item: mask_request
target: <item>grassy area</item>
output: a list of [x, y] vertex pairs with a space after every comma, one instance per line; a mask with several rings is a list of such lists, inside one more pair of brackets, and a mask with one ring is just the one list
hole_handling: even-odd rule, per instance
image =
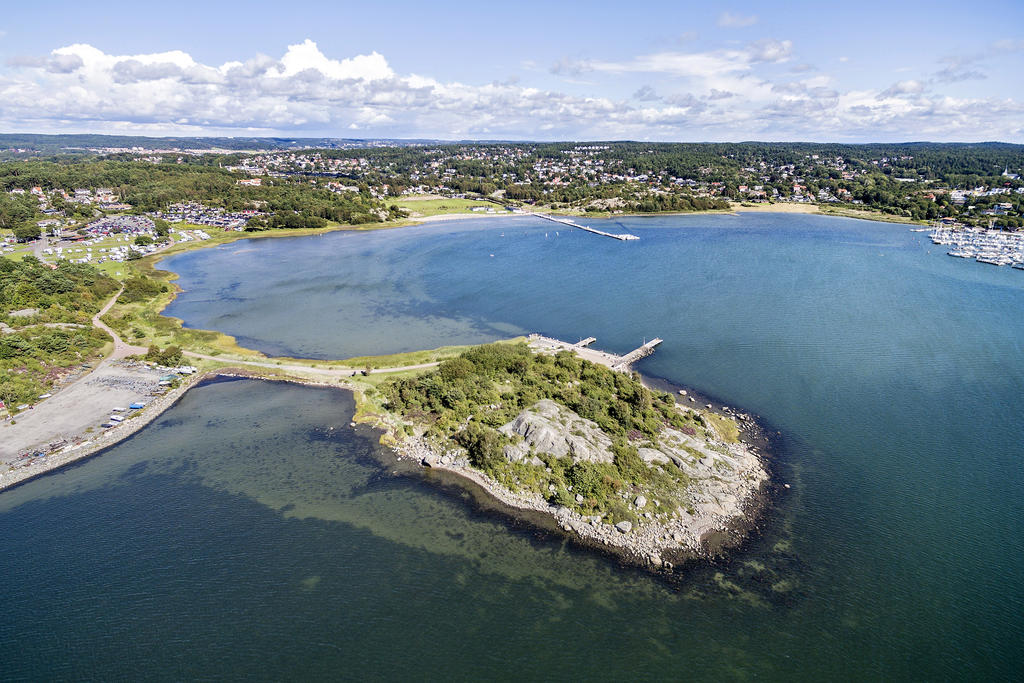
[[907, 217], [883, 213], [879, 211], [863, 210], [840, 207], [836, 207], [828, 205], [819, 205], [819, 211], [824, 215], [853, 218], [884, 222], [920, 225], [929, 225], [931, 221], [923, 220], [917, 220]]
[[[413, 217], [424, 217], [455, 213], [472, 213], [471, 209], [483, 207], [495, 209], [498, 213], [507, 213], [503, 208], [492, 203], [465, 199], [442, 198], [436, 199], [403, 199], [388, 200], [389, 204], [393, 203], [410, 212]], [[485, 211], [479, 213], [486, 215]]]
[[739, 440], [740, 432], [737, 423], [731, 418], [706, 411], [703, 415], [703, 419], [709, 423], [725, 443], [737, 443]]
[[33, 255], [33, 246], [30, 244], [21, 244], [14, 247], [14, 251], [4, 251], [2, 255], [4, 257], [16, 261], [20, 261], [26, 257]]
[[[180, 319], [160, 314], [177, 294], [178, 289], [174, 283], [178, 276], [170, 271], [157, 270], [153, 265], [167, 254], [163, 252], [134, 261], [116, 264], [123, 269], [125, 290], [103, 320], [128, 343], [141, 346], [157, 345], [162, 348], [171, 345], [209, 355], [231, 354], [235, 356], [263, 358], [263, 354], [238, 346], [234, 338], [219, 332], [184, 328]], [[190, 242], [183, 245], [206, 244]]]
[[33, 403], [57, 383], [83, 363], [94, 361], [107, 346], [109, 341], [107, 335], [91, 326], [91, 318], [118, 288], [118, 282], [97, 274], [97, 270], [87, 265], [64, 263], [56, 270], [16, 259], [4, 258], [0, 260], [0, 321], [9, 328], [0, 337], [0, 399], [10, 407]]
[[53, 390], [54, 386], [64, 378], [80, 369], [83, 363], [95, 363], [111, 345], [108, 335], [94, 328], [54, 328], [36, 325], [3, 336], [0, 340], [0, 398], [12, 412], [21, 404], [34, 404], [42, 394]]
[[[471, 346], [446, 346], [431, 350], [424, 350], [390, 355], [374, 356], [364, 356], [351, 358], [341, 361], [344, 365], [355, 368], [374, 368], [397, 367], [422, 364], [436, 362], [457, 356], [471, 348]], [[526, 340], [522, 337], [518, 337], [511, 340], [498, 343], [514, 343]]]

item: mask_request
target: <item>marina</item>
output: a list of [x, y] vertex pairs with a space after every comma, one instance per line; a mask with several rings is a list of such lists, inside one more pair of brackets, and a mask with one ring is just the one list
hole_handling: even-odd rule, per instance
[[981, 263], [1000, 266], [1009, 265], [1019, 269], [1024, 269], [1024, 234], [1020, 233], [989, 229], [962, 227], [938, 227], [928, 235], [934, 244], [953, 247], [947, 253], [951, 256], [963, 258], [972, 258]]

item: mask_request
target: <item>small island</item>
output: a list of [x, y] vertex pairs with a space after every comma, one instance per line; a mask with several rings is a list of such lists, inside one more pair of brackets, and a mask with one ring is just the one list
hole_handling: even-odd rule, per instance
[[519, 341], [473, 347], [418, 376], [391, 379], [363, 392], [360, 419], [387, 430], [382, 440], [402, 457], [467, 478], [514, 510], [550, 513], [560, 528], [589, 545], [601, 546], [642, 567], [670, 569], [679, 561], [707, 554], [707, 539], [740, 523], [769, 477], [759, 457], [740, 438], [739, 427], [734, 419], [678, 403], [672, 394], [647, 388], [636, 374], [579, 358], [573, 350], [545, 348]]

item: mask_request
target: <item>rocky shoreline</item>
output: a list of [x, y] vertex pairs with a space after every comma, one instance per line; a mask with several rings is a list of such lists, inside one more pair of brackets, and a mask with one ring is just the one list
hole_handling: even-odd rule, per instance
[[[728, 445], [729, 451], [747, 465], [743, 478], [724, 487], [704, 486], [695, 491], [693, 512], [663, 522], [643, 515], [646, 502], [641, 495], [631, 501], [641, 523], [620, 522], [614, 525], [603, 522], [600, 517], [583, 515], [565, 506], [554, 505], [538, 493], [514, 492], [470, 465], [465, 453], [457, 448], [443, 451], [419, 437], [396, 437], [397, 432], [376, 420], [366, 420], [382, 434], [381, 440], [397, 459], [449, 474], [456, 480], [479, 487], [489, 498], [505, 506], [507, 514], [530, 522], [540, 516], [581, 544], [615, 555], [625, 562], [654, 571], [670, 572], [686, 561], [715, 556], [725, 547], [738, 545], [755, 524], [755, 518], [763, 507], [771, 479], [756, 446], [745, 442]], [[218, 377], [254, 378], [336, 388], [359, 392], [355, 387], [328, 383], [307, 378], [285, 377], [239, 368], [222, 368], [208, 371], [189, 378], [182, 385], [151, 401], [141, 413], [104, 432], [100, 436], [33, 459], [23, 466], [0, 477], [0, 492], [98, 454], [128, 438], [149, 424], [177, 402], [191, 388]], [[747, 440], [754, 442], [758, 427], [753, 419], [741, 413], [731, 413], [738, 421]]]
[[[642, 524], [623, 522], [613, 525], [602, 522], [600, 517], [583, 515], [565, 506], [553, 505], [539, 494], [514, 492], [470, 465], [464, 453], [457, 449], [442, 452], [422, 438], [408, 437], [392, 447], [399, 459], [417, 463], [426, 468], [443, 471], [478, 486], [489, 496], [509, 508], [509, 513], [534, 512], [549, 516], [560, 530], [581, 543], [616, 555], [626, 562], [655, 571], [670, 571], [687, 560], [714, 556], [725, 546], [738, 544], [754, 524], [753, 516], [760, 513], [769, 483], [769, 474], [757, 458], [748, 480], [730, 489], [728, 506], [714, 499], [714, 492], [697, 492], [697, 497], [705, 500], [693, 513], [664, 522], [644, 520]], [[647, 502], [641, 498], [636, 509], [641, 510]]]

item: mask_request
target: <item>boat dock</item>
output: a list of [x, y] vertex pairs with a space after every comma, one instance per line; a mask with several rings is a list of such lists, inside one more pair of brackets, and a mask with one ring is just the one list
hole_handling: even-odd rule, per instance
[[657, 346], [662, 343], [662, 339], [656, 338], [649, 341], [625, 355], [618, 355], [588, 347], [596, 341], [595, 337], [589, 337], [575, 344], [537, 334], [531, 334], [528, 338], [528, 342], [531, 348], [537, 351], [551, 353], [556, 353], [560, 351], [571, 351], [581, 358], [607, 367], [613, 370], [627, 373], [631, 371], [631, 365], [637, 361], [652, 354]]
[[569, 219], [536, 212], [528, 212], [530, 215], [547, 220], [576, 228], [595, 234], [608, 237], [622, 241], [635, 240], [640, 239], [635, 235], [624, 233], [619, 234], [606, 232], [577, 223]]
[[950, 227], [939, 224], [929, 236], [934, 244], [953, 247], [947, 252], [949, 256], [974, 259], [978, 262], [999, 266], [1010, 265], [1016, 267], [1024, 265], [1024, 234], [1016, 232], [1008, 232], [1000, 230], [964, 227]]
[[[655, 347], [664, 341], [660, 338], [655, 338], [623, 356], [621, 358], [619, 365], [625, 369], [633, 363], [641, 359], [654, 353]], [[614, 367], [612, 369], [618, 369]]]

